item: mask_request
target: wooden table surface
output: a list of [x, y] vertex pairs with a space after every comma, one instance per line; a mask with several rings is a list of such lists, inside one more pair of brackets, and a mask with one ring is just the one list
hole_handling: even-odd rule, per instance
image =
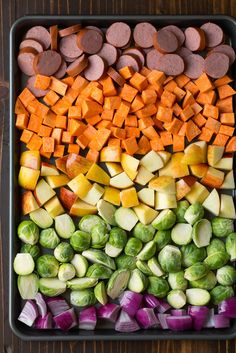
[[224, 14], [236, 16], [236, 0], [0, 0], [0, 93], [0, 148], [1, 170], [1, 199], [0, 208], [1, 212], [0, 233], [0, 353], [75, 353], [79, 352], [88, 353], [169, 353], [227, 353], [236, 352], [235, 341], [159, 341], [127, 342], [64, 342], [23, 342], [12, 333], [8, 323], [8, 225], [8, 201], [9, 147], [9, 110], [8, 106], [9, 52], [9, 31], [12, 24], [16, 19], [24, 15], [38, 14], [57, 15], [92, 15], [121, 14], [127, 15], [184, 14]]

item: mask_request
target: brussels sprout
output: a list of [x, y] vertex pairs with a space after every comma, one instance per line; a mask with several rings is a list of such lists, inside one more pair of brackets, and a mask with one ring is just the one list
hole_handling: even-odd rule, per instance
[[91, 233], [92, 230], [95, 225], [100, 224], [106, 225], [105, 221], [100, 217], [96, 215], [87, 215], [82, 217], [78, 225], [79, 229], [87, 233]]
[[38, 284], [39, 280], [38, 276], [34, 273], [31, 274], [22, 276], [18, 276], [17, 284], [18, 288], [21, 298], [26, 300], [33, 299], [34, 299], [38, 291]]
[[96, 278], [101, 279], [109, 279], [111, 276], [113, 272], [111, 269], [101, 264], [96, 263], [92, 265], [88, 268], [86, 275], [86, 277]]
[[186, 221], [184, 217], [185, 213], [189, 206], [190, 205], [188, 201], [186, 200], [182, 200], [184, 201], [179, 201], [177, 204], [177, 208], [173, 209], [174, 213], [175, 213], [177, 222], [180, 223], [186, 223]]
[[195, 244], [191, 243], [192, 244], [185, 245], [181, 247], [182, 259], [182, 265], [185, 267], [189, 267], [198, 262], [199, 262], [203, 261], [206, 256], [206, 252], [205, 248], [198, 248]]
[[53, 223], [53, 219], [49, 213], [43, 208], [39, 208], [29, 213], [29, 216], [31, 220], [32, 221], [40, 228], [45, 229], [51, 227]]
[[175, 213], [172, 210], [168, 209], [164, 209], [166, 210], [162, 210], [154, 220], [152, 223], [152, 225], [155, 229], [160, 230], [167, 230], [172, 228], [176, 221], [176, 217]]
[[160, 265], [155, 257], [152, 257], [152, 258], [148, 260], [148, 266], [152, 272], [152, 275], [154, 275], [158, 277], [160, 277], [164, 275], [164, 273]]
[[163, 278], [152, 276], [150, 276], [149, 279], [149, 284], [147, 290], [148, 293], [153, 295], [159, 298], [165, 298], [169, 290], [169, 286], [167, 281]]
[[185, 245], [191, 242], [192, 238], [192, 227], [190, 224], [182, 223], [178, 223], [172, 228], [171, 233], [171, 238], [174, 243], [178, 245]]
[[37, 260], [37, 259], [40, 255], [40, 248], [36, 245], [35, 245], [26, 244], [22, 245], [20, 252], [23, 253], [29, 253], [32, 257], [34, 261]]
[[109, 239], [109, 243], [113, 246], [117, 248], [119, 248], [123, 249], [125, 246], [127, 242], [127, 235], [126, 231], [118, 227], [115, 227], [111, 229]]
[[111, 258], [106, 254], [103, 251], [95, 249], [89, 249], [85, 251], [83, 251], [82, 255], [90, 261], [90, 262], [95, 263], [101, 264], [113, 270], [115, 270], [116, 266], [114, 260]]
[[213, 234], [217, 237], [225, 237], [227, 236], [234, 231], [234, 224], [232, 219], [229, 219], [220, 217], [216, 217], [211, 220]]
[[126, 269], [119, 269], [114, 272], [110, 278], [107, 285], [107, 293], [110, 298], [114, 299], [118, 298], [121, 294], [126, 288], [128, 284], [130, 276], [130, 271]]
[[156, 244], [157, 251], [161, 250], [163, 248], [171, 242], [171, 230], [158, 230], [154, 238], [154, 241]]
[[70, 238], [70, 244], [75, 251], [81, 252], [88, 249], [90, 246], [91, 240], [91, 236], [90, 234], [80, 230], [78, 230], [74, 232]]
[[70, 300], [71, 304], [76, 306], [81, 307], [95, 305], [96, 303], [96, 299], [94, 294], [94, 290], [91, 288], [87, 288], [87, 289], [71, 291], [70, 296]]
[[184, 217], [187, 222], [188, 223], [192, 225], [203, 218], [204, 216], [204, 210], [203, 206], [199, 203], [197, 201], [197, 203], [190, 205], [188, 209], [186, 211]]
[[111, 243], [107, 242], [105, 248], [105, 253], [109, 256], [113, 258], [115, 258], [120, 255], [120, 254], [123, 250], [122, 248], [118, 248], [112, 245]]
[[37, 260], [37, 264], [36, 262], [38, 274], [41, 276], [39, 277], [45, 277], [47, 278], [56, 277], [58, 273], [59, 269], [59, 264], [57, 260], [53, 255], [48, 254], [40, 256]]
[[236, 271], [234, 267], [232, 266], [227, 265], [217, 270], [216, 277], [219, 284], [227, 286], [231, 286], [235, 284], [236, 282]]
[[65, 292], [66, 290], [66, 283], [59, 280], [60, 279], [54, 278], [40, 278], [39, 281], [39, 288], [40, 292], [46, 296], [52, 297], [57, 296]]
[[178, 309], [182, 308], [186, 303], [186, 296], [184, 292], [181, 290], [175, 289], [170, 291], [167, 297], [167, 300], [168, 302], [173, 308]]
[[55, 218], [55, 228], [59, 236], [64, 239], [69, 239], [75, 231], [75, 226], [73, 221], [71, 217], [67, 214], [63, 214], [56, 217]]
[[158, 260], [161, 266], [164, 271], [170, 273], [179, 272], [181, 269], [181, 254], [180, 250], [176, 247], [171, 245], [167, 245], [161, 250], [158, 256]]
[[115, 259], [116, 265], [118, 269], [128, 269], [132, 271], [133, 270], [136, 268], [136, 259], [135, 257], [124, 254], [122, 254]]
[[106, 291], [106, 287], [104, 282], [102, 281], [100, 282], [95, 286], [94, 291], [95, 296], [98, 302], [102, 304], [103, 305], [105, 305], [107, 303], [108, 299]]
[[14, 271], [19, 275], [27, 275], [31, 274], [34, 270], [35, 265], [32, 256], [28, 253], [19, 253], [17, 254], [16, 255], [13, 264]]
[[87, 271], [88, 267], [88, 263], [87, 259], [83, 256], [79, 254], [75, 254], [72, 260], [71, 259], [71, 263], [74, 267], [76, 272], [76, 276], [79, 277], [84, 277]]
[[76, 278], [72, 279], [69, 281], [67, 281], [67, 287], [71, 289], [72, 290], [78, 290], [85, 289], [93, 287], [98, 283], [98, 279], [94, 278], [91, 278], [85, 277], [83, 278]]
[[46, 248], [51, 249], [55, 249], [55, 248], [60, 242], [60, 240], [57, 234], [53, 228], [47, 228], [49, 229], [45, 229], [40, 232], [40, 236], [39, 241], [40, 245]]
[[202, 219], [198, 221], [193, 225], [192, 235], [193, 241], [198, 248], [204, 247], [208, 245], [209, 245], [211, 237], [212, 237], [212, 232], [211, 223], [206, 219]]
[[152, 276], [153, 274], [147, 263], [143, 261], [139, 260], [136, 263], [136, 267], [143, 273], [148, 276]]
[[217, 280], [215, 275], [214, 272], [210, 271], [209, 270], [208, 274], [200, 279], [192, 281], [189, 282], [191, 287], [196, 288], [204, 289], [206, 290], [210, 290], [214, 288], [216, 286]]
[[64, 263], [60, 265], [58, 275], [58, 279], [61, 281], [65, 282], [74, 278], [76, 274], [75, 268], [72, 264], [68, 263]]
[[213, 253], [205, 258], [204, 262], [211, 270], [215, 270], [220, 268], [224, 266], [229, 260], [229, 256], [226, 252], [220, 251]]
[[153, 257], [156, 251], [156, 245], [154, 241], [149, 241], [151, 242], [146, 243], [141, 251], [138, 253], [137, 258], [138, 259], [145, 261], [151, 259], [149, 258]]
[[173, 273], [169, 273], [168, 280], [169, 286], [170, 284], [171, 289], [186, 290], [188, 285], [188, 281], [184, 278], [184, 271], [178, 271], [180, 272]]
[[133, 230], [133, 236], [139, 239], [144, 243], [146, 243], [152, 240], [154, 236], [155, 232], [155, 228], [151, 225], [145, 225], [139, 222], [140, 223], [137, 223]]
[[206, 265], [206, 264], [199, 262], [197, 262], [185, 270], [185, 272], [184, 276], [187, 280], [191, 281], [195, 281], [200, 279], [205, 276], [206, 276], [209, 271], [209, 269]]
[[195, 306], [200, 306], [207, 305], [210, 300], [210, 295], [208, 291], [204, 289], [196, 288], [191, 288], [186, 290], [187, 303], [188, 303]]
[[226, 250], [227, 252], [230, 256], [230, 261], [232, 262], [236, 260], [236, 233], [232, 233], [228, 235], [226, 239]]
[[73, 249], [70, 244], [69, 244], [65, 242], [61, 242], [54, 250], [54, 255], [56, 259], [60, 262], [69, 262], [73, 259], [74, 255], [74, 253]]
[[135, 256], [140, 252], [142, 248], [142, 244], [141, 240], [137, 239], [138, 238], [130, 237], [126, 245], [124, 250], [125, 254], [131, 256]]
[[215, 305], [217, 305], [222, 301], [226, 299], [234, 296], [234, 291], [232, 287], [231, 286], [227, 286], [219, 285], [212, 289], [210, 293], [212, 302]]
[[207, 248], [207, 254], [208, 256], [213, 254], [217, 252], [224, 252], [226, 251], [225, 247], [225, 243], [222, 240], [218, 239], [213, 239], [207, 247], [206, 250]]
[[28, 220], [29, 221], [23, 221], [19, 224], [17, 232], [19, 237], [23, 242], [27, 244], [34, 245], [38, 242], [39, 236], [39, 229], [37, 225], [32, 221]]
[[91, 232], [91, 247], [99, 249], [104, 248], [108, 240], [109, 236], [108, 230], [106, 225], [100, 224], [94, 225]]
[[131, 274], [128, 284], [128, 289], [134, 292], [139, 293], [143, 292], [146, 288], [148, 284], [148, 280], [146, 276], [138, 269], [136, 269], [131, 272]]

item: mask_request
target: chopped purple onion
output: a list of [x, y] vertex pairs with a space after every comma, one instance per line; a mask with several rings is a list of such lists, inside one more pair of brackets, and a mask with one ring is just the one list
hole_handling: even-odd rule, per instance
[[222, 301], [218, 306], [218, 313], [226, 317], [231, 318], [236, 318], [236, 297], [232, 297]]
[[27, 300], [18, 318], [18, 320], [22, 322], [31, 328], [34, 323], [38, 315], [38, 310], [37, 306], [33, 300]]
[[146, 329], [154, 327], [160, 327], [160, 324], [154, 312], [154, 309], [152, 308], [141, 308], [136, 312], [136, 316], [135, 317], [140, 327]]
[[75, 313], [74, 308], [72, 308], [59, 314], [58, 315], [53, 317], [53, 319], [57, 327], [58, 327], [64, 331], [67, 331], [77, 325], [77, 321]]
[[167, 318], [167, 317], [171, 316], [170, 314], [160, 313], [157, 314], [157, 315], [160, 325], [162, 329], [168, 329]]
[[64, 298], [60, 297], [48, 297], [50, 298], [46, 298], [46, 302], [53, 316], [56, 316], [70, 309], [69, 305], [68, 304]]
[[186, 310], [184, 309], [172, 309], [171, 311], [171, 315], [174, 316], [186, 316], [187, 314]]
[[122, 309], [123, 310], [127, 312], [131, 317], [134, 317], [136, 313], [139, 308], [142, 301], [142, 295], [138, 293], [130, 291], [126, 290], [128, 291], [123, 292], [123, 293], [120, 298], [120, 305]]
[[160, 313], [164, 313], [170, 309], [171, 307], [167, 302], [162, 299], [159, 299], [159, 305], [157, 309], [158, 312]]
[[97, 320], [96, 312], [96, 308], [93, 306], [86, 308], [79, 312], [79, 327], [80, 329], [89, 330], [94, 330], [96, 326]]
[[192, 320], [191, 316], [187, 315], [179, 317], [175, 316], [168, 316], [166, 319], [169, 329], [171, 329], [173, 331], [183, 331], [188, 330], [192, 328]]
[[209, 311], [207, 317], [203, 326], [205, 328], [213, 328], [214, 326], [214, 308], [213, 308], [209, 309]]
[[230, 320], [229, 318], [219, 314], [215, 314], [217, 315], [214, 315], [213, 319], [214, 323], [214, 327], [217, 328], [226, 328], [230, 327]]
[[100, 306], [97, 310], [97, 317], [101, 319], [105, 319], [111, 322], [116, 322], [120, 309], [121, 309], [119, 305], [112, 303], [107, 303], [107, 304]]
[[47, 306], [42, 294], [38, 292], [35, 297], [36, 305], [37, 303], [39, 313], [41, 317], [45, 317], [47, 313]]
[[47, 313], [44, 317], [40, 316], [35, 320], [34, 327], [37, 329], [52, 329], [52, 315], [49, 311], [49, 313]]
[[115, 330], [119, 332], [133, 332], [139, 330], [140, 328], [137, 322], [134, 318], [130, 317], [128, 313], [123, 310], [120, 313], [119, 317], [115, 325]]
[[155, 295], [149, 294], [144, 294], [143, 297], [143, 303], [144, 307], [153, 308], [158, 308], [160, 304], [160, 303], [159, 299], [154, 296]]
[[189, 306], [188, 309], [188, 314], [192, 317], [193, 323], [193, 327], [196, 331], [200, 331], [203, 328], [206, 321], [208, 317], [209, 312], [209, 308], [205, 306]]

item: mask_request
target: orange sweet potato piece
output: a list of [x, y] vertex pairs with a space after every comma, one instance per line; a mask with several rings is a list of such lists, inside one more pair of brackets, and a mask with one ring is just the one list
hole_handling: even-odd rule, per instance
[[144, 103], [141, 96], [140, 95], [136, 95], [136, 96], [132, 102], [130, 108], [130, 113], [134, 113], [143, 108], [144, 107]]
[[171, 108], [164, 107], [160, 105], [159, 104], [156, 116], [157, 119], [163, 122], [170, 122], [172, 121], [172, 117], [173, 111]]
[[148, 86], [148, 82], [146, 77], [141, 74], [137, 72], [136, 71], [132, 77], [131, 77], [130, 81], [129, 81], [131, 85], [137, 89], [138, 91], [142, 91]]
[[234, 137], [231, 137], [227, 143], [225, 150], [225, 152], [230, 153], [236, 152], [236, 136], [232, 136]]
[[70, 76], [69, 76], [67, 77], [66, 77], [60, 80], [62, 81], [62, 82], [66, 84], [70, 87], [72, 86], [75, 80], [74, 77]]
[[56, 95], [58, 94], [51, 90], [43, 97], [43, 100], [47, 105], [51, 106], [55, 105], [55, 104], [59, 99], [60, 98], [59, 95]]
[[146, 118], [142, 118], [138, 120], [138, 126], [140, 130], [142, 130], [151, 126], [155, 126], [153, 125], [155, 124], [152, 118], [150, 117], [144, 117]]
[[90, 149], [94, 149], [98, 151], [100, 151], [106, 143], [109, 137], [110, 137], [111, 131], [107, 129], [103, 128], [97, 131], [95, 139], [94, 138], [91, 142], [90, 140], [89, 147]]
[[64, 96], [68, 87], [68, 85], [60, 80], [52, 76], [51, 78], [51, 82], [49, 88], [50, 89], [59, 94], [63, 96]]
[[210, 117], [209, 117], [206, 122], [205, 127], [211, 130], [216, 134], [218, 133], [221, 125], [221, 123], [217, 120]]
[[177, 76], [176, 75], [175, 80], [177, 84], [180, 88], [184, 87], [190, 80], [190, 78], [183, 74]]
[[61, 158], [62, 156], [63, 158], [65, 147], [64, 145], [58, 145], [60, 144], [56, 145], [55, 146], [55, 147], [53, 155], [55, 157]]
[[190, 92], [191, 92], [194, 97], [198, 94], [199, 90], [199, 89], [195, 83], [191, 81], [189, 81], [184, 87], [184, 89], [189, 91]]
[[218, 107], [215, 106], [210, 104], [205, 104], [204, 107], [202, 114], [207, 117], [212, 117], [210, 118], [218, 119], [219, 115], [219, 111]]
[[60, 128], [66, 130], [67, 128], [67, 118], [68, 117], [64, 116], [57, 115], [56, 118], [56, 122], [55, 127]]
[[147, 153], [151, 150], [151, 146], [149, 141], [147, 137], [146, 136], [142, 136], [138, 142], [138, 146], [139, 148], [137, 152], [136, 153], [141, 155], [145, 155]]
[[86, 154], [86, 159], [92, 162], [97, 163], [99, 159], [99, 152], [95, 150], [89, 149], [87, 155]]
[[21, 135], [20, 140], [22, 142], [26, 144], [29, 142], [32, 137], [34, 133], [33, 132], [26, 129], [24, 129]]
[[38, 133], [43, 120], [43, 119], [38, 116], [34, 115], [36, 114], [31, 114], [30, 117], [28, 124], [27, 129], [32, 131], [36, 133]]
[[211, 104], [213, 105], [215, 103], [216, 99], [216, 92], [214, 90], [210, 90], [206, 92], [200, 92], [197, 97], [196, 100], [198, 103], [202, 105], [207, 104]]
[[99, 87], [94, 87], [91, 93], [90, 97], [97, 102], [102, 105], [103, 104], [104, 96], [103, 98], [103, 93], [102, 89], [98, 88]]
[[29, 120], [28, 114], [23, 113], [21, 114], [17, 114], [15, 126], [19, 129], [22, 130], [26, 129], [28, 124]]
[[82, 117], [81, 107], [79, 106], [70, 106], [68, 110], [68, 118], [71, 119], [69, 118], [77, 119], [81, 119]]
[[179, 131], [178, 130], [178, 135], [181, 136], [186, 136], [187, 122], [184, 122]]
[[191, 106], [189, 105], [187, 105], [182, 111], [180, 114], [180, 116], [183, 121], [187, 121], [189, 119], [193, 116], [194, 116], [194, 112]]
[[95, 116], [88, 118], [85, 119], [87, 123], [93, 126], [100, 122], [102, 120], [100, 116], [101, 115], [95, 115]]
[[154, 140], [159, 137], [159, 136], [154, 127], [152, 126], [150, 126], [142, 130], [143, 135], [144, 135], [150, 139], [150, 140]]
[[150, 89], [145, 89], [147, 90], [143, 90], [141, 96], [144, 103], [145, 104], [153, 104], [155, 103], [157, 99], [157, 95], [155, 91], [156, 90]]
[[233, 96], [235, 93], [236, 95], [236, 92], [230, 85], [226, 84], [221, 86], [220, 86], [217, 88], [219, 97], [221, 99], [228, 98], [226, 97]]
[[38, 134], [33, 134], [33, 135], [29, 141], [26, 146], [29, 150], [36, 150], [34, 151], [38, 150], [39, 151], [42, 145], [42, 138], [37, 135]]
[[174, 135], [173, 136], [173, 152], [179, 152], [184, 150], [185, 146], [185, 140], [184, 136]]
[[132, 102], [136, 95], [137, 95], [138, 91], [137, 89], [125, 83], [121, 90], [120, 95], [121, 98], [126, 101], [130, 103]]
[[[119, 74], [126, 80], [130, 79], [133, 76], [134, 72], [133, 68], [130, 66], [126, 66], [124, 67], [119, 70]], [[140, 72], [143, 76], [147, 76], [145, 75], [144, 75], [140, 70]]]
[[77, 144], [69, 144], [68, 147], [68, 153], [72, 153], [79, 154], [80, 150], [80, 146]]
[[138, 150], [139, 149], [136, 138], [132, 137], [124, 140], [123, 141], [124, 147], [127, 153], [131, 155], [135, 154]]
[[188, 142], [190, 142], [201, 133], [201, 131], [195, 123], [191, 120], [190, 119], [187, 123], [186, 128], [186, 135]]
[[[125, 127], [126, 135], [127, 138], [131, 137], [135, 137], [139, 138], [140, 136], [140, 129], [135, 127]], [[145, 129], [142, 131], [144, 135], [145, 135], [144, 131]]]
[[137, 127], [138, 125], [137, 117], [134, 115], [128, 115], [125, 120], [125, 126], [133, 127]]
[[63, 131], [62, 134], [61, 142], [66, 144], [70, 144], [74, 143], [74, 136], [70, 136], [72, 135], [67, 131]]
[[113, 147], [111, 146], [120, 147], [121, 144], [119, 139], [117, 138], [109, 138], [108, 141], [108, 146], [110, 146]]
[[177, 83], [175, 88], [174, 88], [173, 92], [176, 97], [177, 101], [181, 101], [184, 97], [186, 94], [186, 92], [184, 90], [177, 86]]
[[229, 138], [230, 137], [222, 134], [217, 134], [213, 142], [213, 145], [224, 146], [225, 146]]
[[195, 79], [195, 83], [199, 89], [201, 93], [204, 92], [208, 91], [214, 88], [214, 86], [209, 77], [208, 77], [206, 73], [203, 73], [196, 81]]
[[78, 136], [76, 140], [76, 143], [83, 149], [84, 149], [88, 146], [89, 142], [89, 141], [86, 137], [86, 136], [82, 134], [83, 135]]
[[34, 86], [35, 88], [43, 90], [47, 90], [48, 89], [50, 85], [51, 79], [50, 77], [38, 74], [37, 74], [35, 78]]
[[155, 104], [150, 104], [148, 105], [147, 105], [143, 108], [136, 112], [137, 117], [141, 119], [142, 118], [149, 117], [157, 113], [157, 109]]
[[152, 150], [156, 151], [160, 151], [164, 150], [163, 142], [162, 141], [160, 137], [155, 138], [154, 140], [150, 140], [150, 145]]
[[113, 96], [115, 96], [117, 93], [117, 91], [114, 84], [113, 79], [112, 81], [111, 77], [108, 76], [101, 80], [101, 81], [103, 88], [102, 86], [103, 90], [103, 93], [104, 97]]
[[164, 132], [160, 132], [160, 134], [161, 140], [164, 146], [172, 145], [173, 143], [172, 135], [171, 133], [167, 131], [162, 131]]
[[182, 107], [183, 109], [189, 105], [191, 106], [191, 105], [195, 103], [195, 99], [190, 91], [186, 90], [186, 94], [184, 98], [182, 103]]
[[89, 123], [86, 127], [86, 128], [83, 133], [84, 136], [90, 141], [96, 137], [97, 130], [91, 125]]
[[176, 95], [167, 90], [164, 90], [161, 96], [161, 98], [160, 102], [162, 106], [166, 107], [171, 108], [175, 102], [176, 98]]
[[113, 96], [109, 97], [105, 97], [104, 102], [103, 109], [106, 110], [110, 110], [119, 109], [121, 102], [121, 97], [119, 96]]
[[220, 122], [223, 124], [233, 126], [235, 125], [235, 117], [234, 113], [224, 113], [220, 114]]
[[71, 87], [73, 89], [77, 90], [79, 94], [88, 86], [89, 82], [83, 77], [79, 75], [75, 78], [75, 79]]
[[198, 137], [198, 139], [203, 141], [210, 142], [211, 139], [214, 133], [214, 131], [209, 129], [205, 127], [202, 127], [202, 129], [201, 133]]
[[51, 135], [52, 129], [53, 128], [43, 125], [41, 125], [39, 130], [38, 135], [42, 137], [49, 137]]
[[101, 119], [111, 121], [113, 120], [114, 110], [109, 110], [105, 109], [105, 111], [104, 109], [101, 115]]
[[51, 134], [51, 137], [53, 137], [55, 141], [55, 144], [59, 144], [61, 143], [63, 130], [60, 128], [54, 128]]
[[205, 125], [206, 121], [206, 120], [201, 113], [199, 113], [193, 117], [192, 118], [193, 122], [200, 128], [201, 128]]
[[14, 108], [14, 113], [17, 114], [24, 114], [28, 115], [28, 111], [27, 110], [19, 98], [19, 96], [16, 100]]
[[29, 103], [35, 99], [35, 97], [28, 88], [24, 88], [24, 90], [20, 93], [19, 97], [18, 97], [25, 107], [27, 107]]
[[48, 126], [54, 128], [56, 124], [56, 114], [50, 110], [49, 111], [45, 117], [43, 119], [43, 124]]
[[165, 130], [167, 130], [173, 134], [178, 134], [178, 133], [181, 128], [183, 124], [183, 122], [176, 118], [175, 118], [171, 121], [173, 122], [168, 123], [169, 125], [167, 129]]
[[233, 79], [231, 78], [227, 75], [224, 76], [214, 81], [214, 86], [217, 87], [228, 84], [228, 83], [233, 82]]
[[221, 134], [229, 136], [233, 136], [234, 132], [234, 128], [226, 125], [221, 124], [219, 131], [219, 134]]
[[119, 139], [123, 139], [122, 140], [126, 138], [126, 131], [127, 130], [116, 127], [112, 128], [114, 127], [111, 128], [112, 134], [113, 136]]
[[78, 119], [69, 119], [68, 122], [68, 130], [71, 136], [79, 136], [85, 131], [86, 127], [86, 125], [81, 121], [76, 120]]
[[232, 113], [233, 111], [233, 100], [231, 95], [230, 97], [224, 98], [226, 99], [219, 100], [216, 102], [216, 106], [219, 108], [219, 112], [222, 113]]
[[89, 118], [101, 113], [103, 109], [101, 105], [96, 102], [85, 100], [84, 100], [82, 104], [82, 115], [84, 119]]
[[55, 141], [53, 137], [43, 137], [42, 140], [42, 148], [43, 152], [47, 152], [52, 153], [54, 152], [55, 145]]

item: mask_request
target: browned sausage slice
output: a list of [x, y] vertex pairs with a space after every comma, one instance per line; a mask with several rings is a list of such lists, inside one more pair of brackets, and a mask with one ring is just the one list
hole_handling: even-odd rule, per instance
[[77, 35], [77, 45], [80, 49], [86, 53], [90, 54], [94, 54], [101, 50], [103, 43], [103, 36], [97, 30], [87, 29], [82, 29]]
[[116, 64], [116, 68], [118, 71], [122, 68], [126, 66], [130, 66], [132, 67], [134, 71], [139, 71], [139, 69], [140, 69], [138, 60], [132, 55], [125, 54], [120, 56]]
[[203, 30], [199, 28], [189, 27], [185, 30], [185, 44], [186, 48], [192, 51], [196, 51], [203, 50], [205, 47], [205, 35]]
[[158, 70], [162, 71], [167, 75], [172, 76], [176, 76], [181, 74], [184, 70], [184, 62], [182, 58], [179, 55], [175, 54], [168, 54], [161, 56], [158, 62]]
[[145, 58], [143, 53], [140, 49], [136, 48], [129, 48], [124, 50], [124, 54], [127, 54], [134, 55], [139, 58], [139, 59], [141, 63], [141, 67], [143, 67], [145, 63]]
[[116, 70], [111, 67], [110, 66], [107, 72], [108, 76], [110, 76], [118, 85], [122, 87], [124, 85], [125, 81], [125, 80]]
[[190, 78], [192, 79], [196, 79], [203, 73], [204, 69], [204, 62], [205, 62], [203, 57], [197, 54], [192, 54], [184, 58], [185, 65], [185, 69], [184, 74]]
[[103, 31], [99, 28], [95, 26], [87, 26], [84, 28], [91, 29], [97, 31], [103, 36], [104, 36], [104, 35]]
[[118, 53], [117, 48], [112, 45], [108, 43], [104, 43], [101, 50], [96, 54], [98, 55], [104, 59], [107, 63], [109, 67], [110, 66], [114, 64], [117, 60], [118, 56]]
[[61, 52], [63, 56], [70, 58], [76, 58], [80, 56], [83, 52], [77, 45], [77, 36], [76, 34], [72, 34], [67, 36], [66, 36], [61, 39], [59, 47], [60, 47], [60, 52]]
[[194, 54], [192, 52], [192, 51], [185, 47], [183, 47], [179, 48], [176, 52], [176, 54], [180, 55], [183, 59], [184, 59], [190, 55]]
[[20, 50], [27, 47], [30, 47], [36, 50], [38, 53], [43, 51], [44, 50], [42, 45], [37, 41], [33, 39], [26, 39], [22, 41], [19, 47]]
[[106, 38], [107, 42], [119, 48], [125, 47], [129, 42], [131, 37], [131, 30], [129, 26], [126, 23], [122, 22], [116, 22], [109, 26], [106, 32]]
[[154, 70], [158, 70], [158, 63], [161, 56], [164, 56], [160, 52], [155, 49], [153, 49], [147, 53], [146, 58], [146, 64], [149, 69]]
[[61, 64], [62, 59], [60, 55], [55, 51], [51, 50], [47, 50], [35, 56], [34, 63], [34, 69], [37, 74], [41, 74], [46, 76], [50, 76], [57, 72]]
[[66, 62], [71, 63], [75, 61], [78, 57], [74, 57], [70, 58], [64, 55], [61, 54], [63, 53], [60, 53], [62, 57]]
[[228, 56], [222, 53], [217, 52], [213, 52], [215, 53], [212, 53], [205, 58], [205, 72], [211, 77], [216, 79], [219, 78], [223, 77], [227, 72], [229, 68], [229, 60]]
[[66, 69], [67, 74], [73, 77], [81, 73], [88, 65], [88, 59], [84, 54], [81, 56], [68, 66], [67, 71]]
[[63, 58], [60, 66], [56, 73], [55, 72], [54, 77], [55, 77], [59, 79], [64, 77], [66, 73], [67, 67], [67, 65], [65, 61], [64, 60]]
[[50, 34], [51, 38], [51, 50], [57, 50], [58, 44], [58, 26], [56, 25], [52, 26], [49, 29]]
[[95, 54], [96, 55], [93, 55], [89, 56], [88, 61], [88, 65], [86, 69], [84, 71], [84, 76], [87, 80], [92, 81], [96, 81], [100, 79], [104, 74], [106, 66], [104, 60], [99, 56]]
[[35, 59], [38, 54], [38, 53], [35, 49], [30, 47], [26, 47], [26, 48], [21, 49], [18, 55], [17, 59], [18, 65], [21, 71], [25, 74], [29, 76], [35, 75], [34, 62]]
[[216, 24], [214, 23], [209, 22], [204, 24], [199, 28], [202, 29], [204, 31], [206, 40], [206, 46], [211, 48], [217, 46], [222, 43], [224, 34], [222, 29]]
[[185, 36], [183, 31], [178, 27], [174, 25], [167, 25], [169, 26], [165, 26], [164, 29], [168, 30], [174, 34], [177, 38], [179, 45], [180, 46], [182, 46], [185, 40]]
[[34, 83], [35, 83], [36, 76], [34, 76], [36, 75], [32, 76], [28, 79], [27, 84], [28, 85], [26, 85], [29, 90], [34, 94], [34, 96], [39, 98], [45, 96], [48, 92], [50, 90], [45, 90], [39, 89], [34, 87]]
[[77, 33], [81, 28], [82, 27], [81, 24], [76, 24], [61, 30], [58, 32], [60, 37], [62, 37], [69, 36], [69, 35]]
[[151, 24], [147, 22], [141, 22], [143, 23], [138, 23], [135, 27], [133, 33], [134, 40], [136, 44], [142, 48], [148, 48], [152, 46], [153, 44], [153, 36], [157, 31], [155, 27]]
[[178, 46], [179, 46], [177, 37], [170, 31], [164, 28], [153, 34], [153, 44], [155, 48], [156, 49], [162, 53], [171, 53], [175, 52], [178, 48]]
[[47, 29], [45, 27], [41, 26], [34, 26], [26, 32], [25, 38], [28, 39], [34, 39], [41, 43], [43, 46], [43, 47], [45, 50], [49, 48], [51, 42], [51, 38], [49, 33]]
[[235, 52], [233, 48], [229, 45], [225, 44], [221, 44], [223, 45], [220, 45], [214, 48], [210, 51], [210, 54], [214, 52], [219, 52], [224, 54], [228, 56], [229, 58], [229, 64], [232, 65], [235, 60]]

